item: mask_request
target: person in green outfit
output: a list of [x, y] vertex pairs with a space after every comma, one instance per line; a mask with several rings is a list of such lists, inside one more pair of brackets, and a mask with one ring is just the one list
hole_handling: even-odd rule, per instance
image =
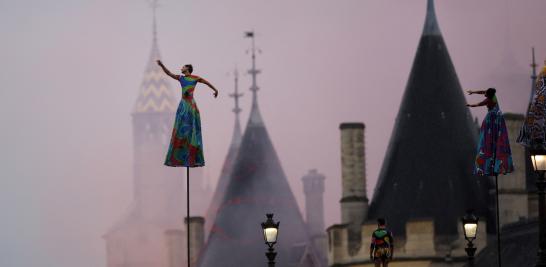
[[378, 227], [372, 234], [370, 249], [370, 259], [374, 262], [376, 267], [388, 267], [388, 263], [392, 260], [393, 256], [394, 248], [394, 240], [391, 232], [386, 227], [386, 223], [384, 218], [380, 218], [376, 221], [378, 222]]

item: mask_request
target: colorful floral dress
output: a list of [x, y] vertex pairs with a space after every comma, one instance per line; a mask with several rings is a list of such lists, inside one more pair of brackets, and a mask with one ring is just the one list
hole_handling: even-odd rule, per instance
[[475, 162], [474, 174], [485, 176], [493, 176], [499, 174], [505, 174], [510, 173], [514, 170], [507, 130], [504, 118], [498, 104], [497, 98], [493, 96], [493, 99], [487, 99], [480, 103], [480, 105], [486, 105], [488, 109], [488, 112], [481, 125], [476, 159]]
[[170, 144], [165, 161], [165, 165], [175, 167], [200, 167], [205, 165], [203, 151], [200, 115], [193, 94], [196, 85], [200, 78], [192, 74], [187, 76], [181, 76], [179, 80], [182, 88], [182, 97], [177, 110]]
[[536, 88], [534, 94], [533, 99], [517, 139], [517, 142], [533, 150], [546, 150], [546, 68], [545, 66], [537, 78], [536, 83]]

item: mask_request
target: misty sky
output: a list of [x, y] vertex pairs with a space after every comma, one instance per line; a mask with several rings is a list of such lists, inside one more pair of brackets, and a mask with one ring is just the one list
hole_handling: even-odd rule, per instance
[[[152, 14], [146, 0], [60, 0], [52, 1], [24, 0], [14, 1], [0, 0], [0, 115], [2, 126], [0, 133], [0, 267], [105, 267], [105, 246], [101, 236], [124, 213], [132, 199], [132, 134], [130, 113], [133, 108], [151, 46]], [[198, 1], [162, 0], [158, 15], [159, 46], [165, 64], [173, 70], [187, 63], [193, 63], [196, 74], [205, 77], [221, 91], [216, 100], [205, 86], [198, 87], [196, 95], [203, 123], [207, 181], [212, 184], [216, 181], [231, 138], [233, 123], [233, 100], [226, 95], [233, 90], [233, 77], [228, 74], [236, 66], [244, 73], [251, 62], [245, 51], [249, 46], [249, 40], [242, 37], [245, 30], [256, 29], [257, 43], [263, 52], [256, 61], [263, 72], [258, 78], [261, 113], [299, 204], [303, 204], [301, 176], [313, 167], [327, 176], [326, 209], [326, 226], [339, 222], [340, 175], [339, 122], [357, 121], [366, 123], [366, 157], [368, 193], [370, 197], [378, 175], [422, 29], [426, 0], [275, 0], [202, 0]], [[437, 0], [436, 7], [441, 30], [463, 87], [473, 89], [496, 86], [503, 112], [523, 112], [529, 98], [530, 46], [536, 46], [539, 64], [546, 58], [546, 37], [544, 33], [546, 0]], [[246, 94], [242, 100], [242, 123], [246, 124], [250, 104], [249, 79], [248, 74], [240, 78], [240, 89]], [[477, 108], [473, 113], [481, 119], [486, 111]], [[468, 101], [478, 102], [481, 98], [473, 96]], [[172, 90], [180, 90], [174, 80]]]

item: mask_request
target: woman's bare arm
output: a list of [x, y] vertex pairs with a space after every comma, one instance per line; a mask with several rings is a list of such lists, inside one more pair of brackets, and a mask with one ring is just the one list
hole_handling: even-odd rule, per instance
[[483, 106], [487, 105], [487, 99], [479, 103], [475, 104], [468, 104], [465, 106], [470, 107], [476, 107]]
[[167, 75], [176, 80], [179, 80], [180, 79], [180, 75], [177, 75], [170, 72], [164, 65], [161, 61], [162, 60], [157, 60], [157, 63], [163, 70]]
[[474, 94], [484, 94], [487, 92], [484, 90], [478, 90], [474, 91], [470, 90], [467, 90], [467, 92], [469, 95]]
[[214, 91], [214, 97], [217, 97], [218, 95], [218, 90], [210, 83], [206, 80], [202, 78], [200, 78], [199, 77], [198, 82], [205, 84]]

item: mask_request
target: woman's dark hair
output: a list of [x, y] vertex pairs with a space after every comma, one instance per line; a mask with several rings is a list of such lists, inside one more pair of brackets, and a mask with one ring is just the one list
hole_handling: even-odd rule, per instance
[[185, 64], [187, 65], [183, 65], [188, 68], [188, 70], [190, 73], [190, 75], [193, 71], [193, 66], [190, 64]]
[[386, 223], [384, 218], [379, 218], [377, 219], [378, 225], [385, 225]]
[[486, 91], [485, 96], [490, 99], [491, 99], [495, 96], [496, 90], [495, 88], [488, 88]]

